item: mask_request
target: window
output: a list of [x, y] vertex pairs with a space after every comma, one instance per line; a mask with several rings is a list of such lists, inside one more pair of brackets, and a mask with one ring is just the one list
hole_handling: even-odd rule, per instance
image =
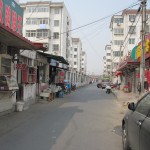
[[135, 39], [134, 38], [130, 38], [129, 40], [129, 44], [135, 44]]
[[26, 37], [36, 37], [36, 30], [26, 30]]
[[114, 30], [114, 34], [123, 34], [124, 33], [124, 29], [120, 28], [115, 28]]
[[123, 45], [123, 40], [114, 40], [114, 45]]
[[146, 25], [145, 28], [146, 33], [148, 34], [150, 31], [150, 26], [148, 25]]
[[129, 34], [135, 34], [136, 32], [136, 26], [129, 26]]
[[47, 7], [40, 7], [30, 6], [32, 7], [27, 7], [26, 11], [27, 13], [40, 12], [48, 12], [49, 10], [49, 8]]
[[130, 22], [134, 22], [136, 17], [135, 15], [129, 15], [129, 20]]
[[[120, 55], [120, 51], [114, 51], [113, 54], [114, 57], [119, 57]], [[121, 56], [123, 56], [123, 51], [121, 51]]]
[[114, 22], [117, 23], [123, 23], [123, 18], [114, 18]]
[[38, 18], [38, 24], [48, 24], [48, 18]]
[[54, 26], [59, 26], [59, 20], [54, 20]]
[[74, 65], [77, 65], [77, 62], [74, 62]]
[[60, 9], [59, 8], [55, 8], [54, 11], [55, 14], [59, 14], [60, 13]]
[[0, 74], [11, 74], [11, 59], [9, 58], [1, 57], [1, 70]]
[[37, 7], [36, 10], [38, 12], [48, 12], [49, 10], [49, 8], [47, 7]]
[[110, 69], [112, 67], [109, 65], [107, 65], [107, 69]]
[[116, 68], [118, 65], [118, 63], [113, 63], [113, 67]]
[[144, 115], [147, 115], [150, 109], [150, 95], [149, 94], [147, 95], [138, 103], [135, 111], [136, 111]]
[[38, 22], [37, 18], [27, 18], [26, 23], [28, 25], [37, 25], [38, 23]]
[[59, 45], [57, 44], [53, 44], [53, 51], [59, 51]]
[[37, 38], [41, 38], [42, 37], [43, 38], [44, 36], [44, 38], [49, 36], [49, 34], [48, 29], [38, 29], [37, 32]]
[[36, 7], [30, 6], [32, 7], [27, 7], [26, 11], [29, 13], [36, 12]]
[[77, 48], [74, 48], [74, 51], [77, 51]]
[[77, 55], [74, 55], [74, 58], [77, 58]]
[[111, 53], [107, 53], [107, 56], [111, 56]]
[[111, 47], [108, 47], [105, 49], [110, 50], [111, 50]]
[[59, 32], [54, 32], [53, 35], [54, 40], [55, 39], [59, 39]]
[[111, 59], [107, 59], [107, 62], [111, 62]]

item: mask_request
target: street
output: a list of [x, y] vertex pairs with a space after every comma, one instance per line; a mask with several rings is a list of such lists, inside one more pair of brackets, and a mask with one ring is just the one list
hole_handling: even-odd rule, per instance
[[0, 117], [0, 150], [122, 150], [121, 131], [120, 132], [122, 115], [120, 112], [120, 105], [117, 103], [113, 94], [106, 94], [104, 90], [97, 88], [95, 84], [93, 84], [86, 87], [82, 87], [68, 95], [63, 98], [58, 98], [51, 102], [42, 101], [37, 103], [33, 105], [27, 110], [19, 113], [15, 112], [7, 116]]

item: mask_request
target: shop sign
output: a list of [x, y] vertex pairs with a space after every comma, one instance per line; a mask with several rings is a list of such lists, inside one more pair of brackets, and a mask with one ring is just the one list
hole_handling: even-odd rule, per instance
[[[145, 49], [145, 53], [149, 53], [150, 51], [150, 39], [146, 39], [145, 43], [144, 44]], [[138, 60], [141, 56], [141, 52], [142, 46], [141, 45], [142, 44], [138, 45], [136, 52], [136, 57]]]
[[16, 64], [16, 69], [19, 70], [20, 69], [21, 70], [25, 70], [27, 68], [27, 64]]
[[22, 34], [22, 30], [23, 18], [23, 9], [13, 0], [0, 0], [0, 24], [3, 24], [14, 31], [19, 32], [17, 33]]

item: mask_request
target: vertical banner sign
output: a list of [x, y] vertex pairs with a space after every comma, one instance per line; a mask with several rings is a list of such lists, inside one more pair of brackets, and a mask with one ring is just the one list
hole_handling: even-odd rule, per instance
[[3, 24], [14, 31], [20, 33], [18, 34], [22, 34], [23, 18], [23, 9], [13, 0], [0, 0], [0, 24]]

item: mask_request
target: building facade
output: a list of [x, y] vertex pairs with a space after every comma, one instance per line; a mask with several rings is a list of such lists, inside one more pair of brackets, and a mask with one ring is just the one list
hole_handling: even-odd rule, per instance
[[87, 61], [87, 57], [85, 51], [83, 51], [82, 54], [81, 69], [81, 73], [85, 75], [86, 75]]
[[36, 43], [42, 43], [48, 48], [48, 52], [47, 53], [56, 55], [61, 56], [68, 60], [70, 50], [71, 46], [71, 36], [69, 30], [71, 30], [71, 19], [67, 10], [64, 3], [60, 2], [55, 3], [53, 2], [48, 1], [46, 2], [28, 2], [24, 4], [21, 4], [22, 9], [23, 7], [24, 13], [24, 19], [23, 17], [24, 22], [23, 35], [29, 39], [30, 40]]
[[105, 46], [106, 56], [106, 70], [108, 77], [110, 75], [111, 69], [112, 60], [111, 55], [111, 45], [107, 45]]
[[[139, 60], [140, 56], [138, 58], [138, 52], [137, 47], [139, 48], [140, 47], [141, 35], [142, 19], [141, 21], [141, 12], [137, 12], [139, 11], [137, 10], [131, 9], [133, 10], [124, 10], [121, 15], [116, 15], [112, 17], [110, 24], [110, 28], [112, 35], [112, 40], [111, 44], [112, 54], [111, 52], [112, 58], [112, 66], [111, 71], [114, 76], [113, 77], [114, 81], [119, 84], [122, 89], [124, 86], [128, 87], [128, 91], [131, 92], [136, 92], [137, 90], [136, 86], [138, 82], [140, 82], [139, 74], [140, 62]], [[150, 10], [146, 10], [146, 24], [145, 33], [147, 36], [150, 31], [150, 22], [148, 21], [150, 16]], [[137, 57], [137, 59], [133, 58], [133, 55]]]
[[73, 69], [78, 72], [81, 73], [81, 68], [82, 54], [82, 44], [80, 39], [78, 38], [72, 38], [72, 50], [73, 64]]
[[[110, 28], [112, 35], [111, 45], [112, 53], [112, 72], [115, 72], [119, 62], [130, 53], [134, 46], [138, 44], [138, 43], [141, 39], [141, 14], [136, 12], [139, 10], [124, 10], [121, 15], [116, 15], [112, 17], [110, 24]], [[150, 29], [150, 22], [147, 21], [146, 33], [149, 33]], [[146, 18], [148, 19], [150, 14], [150, 12], [148, 9], [147, 12]]]

